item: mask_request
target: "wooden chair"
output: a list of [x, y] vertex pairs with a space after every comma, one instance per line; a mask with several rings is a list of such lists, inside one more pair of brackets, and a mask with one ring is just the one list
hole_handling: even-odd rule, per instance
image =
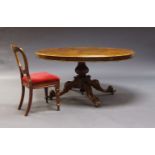
[[[47, 72], [41, 72], [29, 74], [29, 68], [27, 58], [22, 48], [17, 47], [17, 46], [12, 44], [11, 47], [15, 55], [16, 60], [19, 68], [21, 80], [22, 91], [20, 103], [18, 107], [19, 111], [21, 108], [23, 103], [25, 92], [25, 88], [26, 86], [29, 90], [29, 100], [27, 108], [25, 115], [26, 116], [28, 116], [28, 114], [31, 108], [32, 102], [33, 93], [33, 89], [35, 89], [44, 88], [45, 92], [45, 97], [47, 104], [48, 102], [48, 88], [51, 87], [55, 87], [56, 101], [57, 110], [60, 110], [60, 99], [59, 95], [60, 83], [60, 79], [58, 76], [51, 74], [50, 74]], [[23, 63], [23, 66], [20, 60], [19, 54], [21, 54]]]

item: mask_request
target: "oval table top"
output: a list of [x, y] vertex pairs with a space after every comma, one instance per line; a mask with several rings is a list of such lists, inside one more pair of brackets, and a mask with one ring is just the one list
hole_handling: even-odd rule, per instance
[[51, 48], [39, 50], [36, 54], [39, 58], [55, 60], [70, 61], [80, 61], [78, 62], [87, 61], [112, 61], [123, 60], [131, 58], [134, 54], [134, 51], [129, 49], [113, 48], [98, 48], [79, 47], [75, 48]]

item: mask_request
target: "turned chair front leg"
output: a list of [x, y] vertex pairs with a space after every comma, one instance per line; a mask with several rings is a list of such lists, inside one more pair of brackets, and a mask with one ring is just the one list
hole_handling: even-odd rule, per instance
[[55, 89], [56, 101], [57, 111], [60, 111], [60, 85], [59, 81], [57, 85], [56, 83]]

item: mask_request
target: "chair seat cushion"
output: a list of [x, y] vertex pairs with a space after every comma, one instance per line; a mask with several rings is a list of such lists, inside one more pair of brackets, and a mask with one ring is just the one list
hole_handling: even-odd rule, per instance
[[[48, 83], [58, 81], [61, 79], [57, 76], [52, 74], [51, 74], [47, 72], [37, 72], [39, 73], [34, 73], [30, 74], [30, 77], [32, 81], [32, 85], [33, 84]], [[24, 76], [22, 79], [24, 83], [28, 83], [28, 79], [27, 76]]]

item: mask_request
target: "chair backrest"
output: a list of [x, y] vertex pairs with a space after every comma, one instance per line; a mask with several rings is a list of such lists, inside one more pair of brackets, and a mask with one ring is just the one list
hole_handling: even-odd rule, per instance
[[[20, 48], [13, 44], [11, 44], [12, 51], [14, 52], [18, 67], [19, 67], [19, 72], [20, 70], [21, 77], [26, 76], [29, 78], [30, 78], [29, 71], [28, 63], [27, 58], [22, 48]], [[21, 63], [20, 54], [22, 59], [23, 64]]]

